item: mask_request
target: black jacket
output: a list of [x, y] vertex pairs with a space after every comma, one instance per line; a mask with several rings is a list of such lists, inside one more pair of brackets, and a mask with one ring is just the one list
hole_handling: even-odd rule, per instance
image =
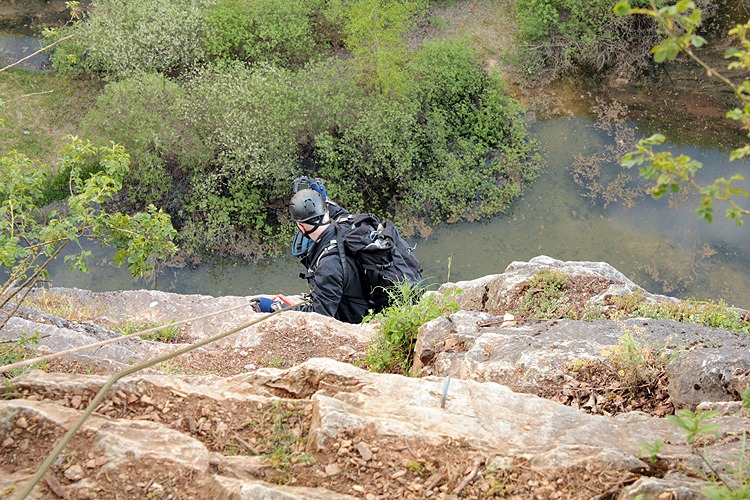
[[340, 231], [335, 224], [331, 224], [312, 245], [307, 253], [301, 260], [308, 272], [300, 275], [307, 279], [311, 292], [311, 303], [298, 308], [303, 311], [314, 312], [333, 317], [341, 321], [358, 324], [368, 312], [369, 308], [367, 293], [363, 288], [362, 278], [352, 257], [345, 256], [344, 261], [347, 269], [345, 274], [343, 270], [342, 260], [337, 248], [330, 248], [336, 240], [336, 230]]

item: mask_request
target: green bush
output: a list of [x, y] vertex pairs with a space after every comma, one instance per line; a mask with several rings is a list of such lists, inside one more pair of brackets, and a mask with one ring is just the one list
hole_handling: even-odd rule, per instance
[[206, 37], [204, 13], [206, 2], [201, 0], [101, 0], [93, 6], [86, 20], [62, 32], [63, 36], [75, 32], [75, 37], [59, 46], [52, 60], [56, 68], [62, 72], [99, 73], [111, 78], [118, 79], [141, 73], [171, 73], [181, 71], [204, 58], [202, 44]]
[[418, 19], [426, 13], [429, 2], [425, 0], [350, 0], [346, 5], [345, 24], [343, 29], [345, 46], [355, 55], [350, 62], [360, 76], [362, 84], [383, 94], [401, 95], [407, 83], [408, 76], [403, 68], [409, 56], [408, 46], [404, 37], [417, 23]]
[[315, 136], [315, 153], [320, 166], [319, 174], [325, 179], [334, 179], [334, 185], [341, 193], [340, 200], [344, 206], [362, 210], [393, 213], [398, 206], [414, 187], [416, 170], [420, 159], [419, 133], [417, 120], [418, 102], [400, 102], [373, 95], [351, 105], [356, 106], [357, 117], [343, 127], [337, 126], [334, 133], [327, 130]]
[[668, 353], [664, 346], [655, 345], [644, 341], [642, 329], [635, 327], [632, 331], [626, 327], [624, 335], [620, 336], [616, 346], [611, 346], [605, 351], [607, 359], [613, 364], [615, 372], [623, 383], [632, 390], [640, 386], [654, 383], [657, 377], [664, 372], [665, 367], [677, 355]]
[[[628, 18], [616, 17], [613, 11], [615, 0], [516, 0], [519, 34], [518, 61], [528, 78], [544, 80], [577, 70], [596, 72], [611, 68], [620, 73], [633, 73], [649, 64], [650, 50], [657, 40], [656, 25], [648, 19], [632, 16]], [[658, 4], [664, 4], [666, 0], [657, 0]]]
[[559, 24], [559, 14], [557, 9], [548, 0], [517, 0], [517, 4], [519, 33], [524, 39], [531, 41], [538, 41], [548, 36], [552, 28]]
[[569, 280], [565, 274], [557, 270], [545, 269], [538, 273], [523, 285], [523, 296], [514, 314], [522, 317], [533, 318], [558, 318], [565, 317], [572, 308], [567, 292]]
[[206, 19], [210, 34], [205, 41], [205, 48], [208, 55], [229, 59], [237, 59], [255, 63], [262, 62], [288, 67], [297, 67], [327, 50], [322, 33], [318, 31], [316, 23], [325, 2], [320, 0], [220, 0], [207, 10]]
[[[42, 206], [61, 201], [67, 199], [71, 194], [70, 178], [73, 166], [71, 164], [67, 164], [56, 170], [54, 174], [45, 175], [44, 181], [42, 185], [42, 198], [39, 203]], [[102, 171], [102, 167], [98, 162], [92, 161], [84, 161], [84, 163], [80, 168], [80, 173], [82, 180], [86, 180], [93, 175]]]
[[186, 123], [180, 112], [180, 106], [186, 98], [184, 87], [159, 74], [147, 74], [108, 84], [83, 122], [83, 131], [90, 136], [101, 137], [124, 145], [132, 155], [131, 170], [127, 177], [123, 193], [130, 204], [140, 207], [153, 203], [162, 206], [180, 176], [184, 175], [183, 170], [208, 161], [208, 153], [202, 146]]
[[200, 142], [212, 152], [211, 160], [191, 171], [191, 189], [185, 209], [188, 228], [184, 236], [193, 235], [191, 240], [210, 252], [246, 258], [259, 256], [259, 244], [273, 244], [276, 238], [285, 238], [290, 229], [282, 225], [289, 220], [287, 205], [291, 192], [291, 182], [298, 172], [297, 137], [302, 117], [299, 100], [291, 85], [292, 74], [284, 70], [258, 66], [250, 69], [239, 63], [222, 63], [193, 73], [186, 88], [188, 97], [182, 111]]
[[393, 215], [402, 225], [412, 217], [424, 218], [434, 224], [444, 221], [473, 220], [500, 212], [519, 194], [522, 181], [531, 179], [540, 163], [535, 143], [529, 141], [519, 103], [504, 94], [501, 82], [486, 75], [479, 65], [476, 53], [463, 41], [428, 42], [415, 54], [407, 69], [410, 80], [407, 95], [398, 99], [377, 94], [350, 95], [346, 108], [339, 111], [338, 119], [314, 137], [314, 156], [321, 176], [342, 188], [341, 201], [351, 208], [364, 208]]
[[413, 363], [414, 351], [419, 327], [425, 323], [441, 316], [455, 312], [460, 309], [454, 298], [455, 291], [451, 290], [441, 295], [437, 294], [422, 295], [423, 290], [406, 282], [388, 290], [392, 304], [376, 315], [366, 317], [363, 321], [377, 324], [377, 332], [375, 338], [369, 347], [365, 362], [372, 371], [409, 374]]
[[504, 93], [504, 86], [499, 78], [488, 76], [479, 65], [477, 54], [466, 41], [425, 42], [423, 49], [417, 54], [412, 67], [423, 112], [420, 118], [425, 141], [424, 150], [430, 155], [421, 159], [424, 167], [420, 189], [416, 194], [414, 205], [424, 207], [425, 212], [439, 215], [437, 219], [452, 222], [462, 219], [473, 220], [502, 212], [519, 193], [522, 181], [533, 179], [541, 161], [537, 154], [537, 145], [529, 140], [520, 105], [516, 100]]

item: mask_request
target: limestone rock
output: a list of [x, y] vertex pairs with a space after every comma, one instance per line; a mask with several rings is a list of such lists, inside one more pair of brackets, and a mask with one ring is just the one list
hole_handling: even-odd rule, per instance
[[538, 256], [527, 262], [514, 261], [506, 269], [504, 273], [487, 276], [474, 280], [443, 284], [440, 288], [439, 293], [456, 288], [464, 291], [455, 299], [463, 310], [487, 312], [496, 315], [504, 315], [503, 306], [507, 297], [513, 292], [514, 288], [530, 279], [542, 270], [553, 269], [572, 277], [581, 276], [595, 276], [614, 282], [610, 288], [592, 299], [591, 302], [598, 302], [608, 295], [616, 295], [633, 293], [637, 290], [643, 292], [646, 299], [656, 301], [677, 301], [671, 297], [650, 294], [637, 285], [609, 264], [602, 262], [572, 261], [562, 261], [546, 256]]

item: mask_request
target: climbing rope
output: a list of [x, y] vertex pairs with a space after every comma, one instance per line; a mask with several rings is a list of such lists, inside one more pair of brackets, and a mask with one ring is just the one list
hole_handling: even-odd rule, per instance
[[91, 401], [86, 409], [67, 433], [62, 438], [17, 498], [17, 500], [24, 500], [43, 476], [70, 440], [101, 402], [114, 383], [126, 376], [209, 344], [252, 326], [299, 305], [306, 303], [307, 299], [299, 303], [290, 305], [269, 314], [265, 314], [260, 318], [248, 322], [230, 330], [178, 350], [144, 362], [126, 369], [113, 375], [104, 385]]
[[196, 321], [242, 308], [250, 307], [250, 304], [244, 304], [236, 306], [207, 314], [143, 330], [104, 341], [67, 350], [61, 351], [6, 365], [0, 367], [0, 373], [8, 372], [16, 368], [27, 366], [41, 362], [92, 349], [107, 345], [161, 330], [167, 328], [181, 325], [187, 323]]

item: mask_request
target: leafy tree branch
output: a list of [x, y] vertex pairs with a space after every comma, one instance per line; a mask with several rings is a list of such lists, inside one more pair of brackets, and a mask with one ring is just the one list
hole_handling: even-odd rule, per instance
[[[748, 192], [734, 184], [745, 179], [738, 173], [728, 179], [719, 178], [708, 184], [699, 184], [695, 179], [695, 175], [702, 167], [701, 163], [683, 155], [675, 157], [670, 152], [656, 152], [655, 147], [664, 144], [665, 138], [660, 133], [638, 141], [636, 150], [625, 155], [620, 163], [627, 168], [639, 166], [641, 177], [655, 181], [651, 191], [653, 197], [658, 198], [668, 192], [678, 193], [682, 185], [689, 185], [696, 188], [701, 197], [696, 213], [698, 217], [710, 223], [715, 215], [714, 202], [723, 202], [727, 204], [725, 216], [741, 226], [745, 216], [750, 214], [750, 210], [739, 205], [738, 197], [748, 198]], [[652, 51], [655, 62], [672, 61], [682, 52], [707, 71], [708, 77], [714, 77], [732, 89], [741, 106], [728, 112], [727, 117], [739, 122], [742, 130], [747, 130], [750, 138], [750, 82], [734, 83], [724, 74], [711, 67], [695, 53], [694, 48], [701, 48], [707, 41], [696, 32], [702, 22], [702, 13], [692, 0], [679, 0], [676, 4], [658, 8], [652, 3], [650, 8], [634, 8], [627, 2], [618, 3], [613, 10], [619, 16], [639, 14], [652, 17], [657, 21], [660, 34], [666, 37], [662, 42], [653, 47]], [[745, 25], [739, 24], [728, 33], [738, 38], [740, 48], [732, 47], [725, 52], [725, 58], [732, 60], [727, 70], [738, 69], [750, 72], [750, 42], [748, 38], [749, 21]], [[750, 155], [750, 144], [731, 151], [730, 161]]]
[[[49, 211], [43, 206], [45, 173], [43, 169], [23, 154], [13, 151], [0, 159], [0, 178], [5, 179], [0, 188], [0, 266], [9, 276], [0, 289], [0, 330], [8, 322], [30, 290], [47, 276], [46, 267], [72, 243], [80, 250], [65, 257], [71, 268], [88, 273], [86, 260], [92, 253], [81, 248], [82, 239], [95, 239], [103, 246], [116, 247], [115, 261], [119, 265], [126, 263], [133, 277], [144, 278], [154, 275], [157, 261], [164, 259], [176, 250], [173, 239], [176, 233], [168, 216], [151, 205], [147, 211], [130, 215], [108, 212], [101, 207], [121, 190], [123, 178], [129, 170], [130, 158], [121, 145], [113, 144], [109, 147], [97, 147], [76, 137], [72, 137], [62, 152], [61, 165], [70, 167], [69, 196], [63, 209]], [[95, 161], [99, 170], [92, 174], [83, 175], [83, 166]]]

